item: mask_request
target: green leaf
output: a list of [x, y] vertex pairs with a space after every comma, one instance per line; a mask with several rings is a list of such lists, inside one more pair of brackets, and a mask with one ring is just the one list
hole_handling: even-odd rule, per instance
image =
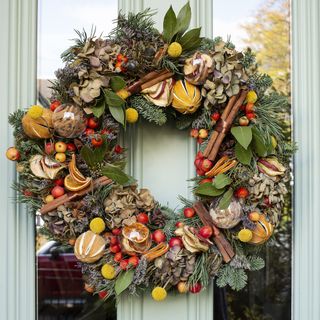
[[242, 146], [243, 148], [247, 149], [250, 144], [252, 140], [252, 132], [251, 127], [245, 126], [237, 126], [239, 127], [235, 127], [231, 128], [231, 132], [232, 134], [235, 138]]
[[112, 90], [116, 92], [122, 89], [126, 86], [126, 82], [125, 81], [122, 77], [118, 76], [115, 76], [111, 78], [110, 82], [110, 86]]
[[196, 28], [188, 31], [188, 32], [183, 35], [179, 42], [185, 51], [192, 50], [198, 47], [201, 41], [200, 37], [201, 27], [200, 28]]
[[108, 149], [108, 143], [105, 138], [103, 142], [103, 144], [99, 147], [94, 149], [93, 154], [93, 161], [96, 163], [101, 163], [103, 161]]
[[256, 154], [261, 157], [265, 157], [266, 156], [268, 152], [268, 148], [265, 144], [265, 142], [259, 131], [255, 128], [252, 128], [252, 136], [253, 134], [252, 145], [253, 149]]
[[223, 174], [218, 174], [214, 179], [213, 186], [218, 189], [221, 189], [230, 184], [231, 184], [232, 181], [231, 180], [227, 175]]
[[236, 143], [235, 148], [235, 154], [238, 161], [245, 165], [250, 165], [252, 157], [252, 151], [250, 147], [249, 147], [246, 149], [241, 146], [240, 143]]
[[94, 155], [92, 150], [86, 145], [84, 145], [81, 149], [80, 154], [81, 156], [85, 161], [89, 167], [94, 167], [95, 164], [94, 159]]
[[113, 107], [115, 106], [109, 106], [109, 110], [114, 119], [124, 126], [125, 124], [125, 113], [122, 107], [117, 107], [119, 106]]
[[174, 36], [177, 22], [176, 15], [171, 5], [170, 7], [166, 14], [164, 18], [163, 25], [163, 39], [168, 43], [170, 43], [173, 36]]
[[134, 274], [134, 270], [129, 270], [125, 272], [121, 274], [120, 274], [115, 282], [115, 291], [117, 295], [120, 295], [123, 291], [127, 289], [132, 282], [133, 280]]
[[105, 90], [103, 91], [104, 93], [106, 102], [109, 107], [120, 107], [124, 106], [125, 102], [126, 101], [121, 98], [114, 92], [110, 90]]
[[91, 107], [91, 109], [95, 117], [99, 118], [104, 112], [105, 110], [105, 99], [100, 99], [102, 100], [99, 100], [97, 104], [93, 107]]
[[191, 10], [189, 2], [187, 2], [187, 4], [182, 7], [178, 14], [177, 19], [175, 31], [175, 35], [177, 33], [182, 35], [188, 28], [190, 24], [191, 18]]
[[199, 195], [209, 196], [213, 197], [221, 195], [225, 190], [223, 189], [218, 189], [212, 185], [212, 183], [208, 182], [210, 183], [204, 183], [200, 185], [195, 189], [195, 193]]
[[220, 200], [218, 205], [220, 209], [227, 209], [230, 204], [233, 194], [233, 189], [229, 188], [231, 189], [228, 189], [228, 191], [224, 193], [224, 194]]
[[123, 171], [116, 167], [111, 165], [107, 165], [101, 169], [103, 175], [106, 176], [111, 179], [117, 183], [122, 185], [127, 183], [129, 180], [130, 179], [128, 175], [126, 175]]

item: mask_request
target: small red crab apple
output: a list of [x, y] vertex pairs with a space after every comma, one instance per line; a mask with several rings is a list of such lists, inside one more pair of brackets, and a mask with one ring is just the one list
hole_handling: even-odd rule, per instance
[[119, 252], [115, 254], [114, 257], [114, 261], [116, 262], [120, 262], [123, 258], [122, 252]]
[[128, 259], [124, 259], [120, 261], [120, 266], [122, 270], [126, 270], [128, 267], [128, 263], [129, 265]]
[[112, 234], [115, 235], [120, 235], [122, 231], [121, 230], [120, 228], [116, 228], [112, 230]]
[[199, 134], [199, 130], [197, 129], [191, 129], [190, 134], [190, 136], [194, 138], [198, 138]]
[[191, 207], [186, 207], [188, 208], [185, 208], [183, 212], [185, 217], [188, 218], [192, 218], [195, 214], [195, 210]]
[[212, 160], [211, 162], [209, 159], [203, 159], [202, 164], [201, 162], [201, 166], [200, 170], [201, 168], [204, 172], [208, 172], [213, 166]]
[[169, 243], [169, 247], [171, 248], [175, 246], [180, 247], [180, 248], [183, 247], [183, 243], [180, 237], [174, 237], [170, 239], [168, 245]]
[[248, 126], [249, 124], [249, 120], [246, 116], [242, 116], [239, 120], [239, 125], [242, 126]]
[[249, 112], [251, 113], [247, 113], [246, 116], [249, 120], [255, 119], [256, 118], [256, 114], [253, 112]]
[[16, 161], [20, 159], [20, 154], [19, 150], [14, 147], [11, 147], [7, 149], [6, 154], [7, 159], [12, 161]]
[[212, 236], [213, 232], [212, 228], [209, 226], [202, 226], [204, 227], [200, 228], [199, 233], [200, 236], [206, 239], [210, 238]]
[[157, 231], [156, 229], [152, 235], [152, 239], [157, 243], [161, 243], [165, 241], [166, 239], [166, 237], [163, 231], [159, 229]]
[[184, 226], [184, 223], [180, 221], [176, 222], [175, 226], [178, 228], [180, 228]]
[[242, 198], [244, 199], [248, 197], [249, 196], [249, 192], [247, 188], [243, 187], [239, 187], [237, 190], [236, 188], [235, 195], [237, 198]]
[[142, 212], [138, 214], [137, 217], [137, 221], [140, 223], [145, 224], [149, 223], [149, 218], [147, 214]]
[[94, 118], [96, 117], [92, 117], [88, 119], [87, 122], [87, 127], [94, 129], [98, 128], [99, 127], [99, 123], [98, 119]]
[[131, 265], [135, 268], [138, 266], [140, 260], [139, 259], [137, 256], [133, 256], [128, 259], [128, 264]]
[[49, 155], [53, 154], [55, 151], [55, 147], [53, 142], [49, 142], [45, 143], [45, 153]]
[[218, 112], [216, 112], [212, 114], [211, 117], [212, 120], [217, 121], [220, 119], [220, 113]]
[[61, 105], [61, 102], [57, 100], [53, 100], [55, 101], [52, 101], [50, 105], [50, 109], [51, 111], [55, 111], [56, 108]]
[[195, 284], [189, 288], [189, 290], [190, 292], [195, 294], [200, 292], [202, 288], [202, 285], [199, 283], [197, 283]]
[[104, 291], [100, 291], [98, 294], [99, 298], [102, 299], [106, 298], [108, 295], [108, 293], [105, 289]]
[[64, 188], [60, 186], [59, 187], [58, 185], [54, 187], [51, 191], [52, 196], [55, 198], [61, 197], [65, 192]]
[[69, 152], [73, 152], [76, 151], [76, 147], [74, 143], [67, 143], [67, 149]]

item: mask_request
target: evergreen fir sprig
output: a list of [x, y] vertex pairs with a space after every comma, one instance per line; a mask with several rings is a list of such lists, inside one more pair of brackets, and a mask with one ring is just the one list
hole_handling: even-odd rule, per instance
[[248, 87], [253, 90], [259, 95], [257, 96], [263, 96], [266, 91], [271, 87], [273, 82], [270, 76], [266, 74], [260, 74], [256, 72], [249, 77], [248, 82]]
[[228, 285], [235, 291], [239, 291], [245, 287], [247, 283], [248, 278], [246, 273], [245, 273], [244, 269], [240, 268], [235, 268], [230, 265], [222, 265], [218, 272], [217, 277], [216, 283], [218, 287], [224, 287]]
[[135, 108], [141, 116], [145, 119], [150, 122], [153, 122], [160, 126], [166, 123], [167, 119], [167, 117], [163, 109], [155, 105], [144, 98], [144, 97], [140, 95], [136, 95], [131, 98], [130, 99], [130, 103], [131, 107]]
[[243, 57], [241, 61], [241, 64], [247, 69], [255, 65], [256, 63], [256, 54], [250, 49], [252, 48], [247, 48], [243, 53]]
[[201, 283], [202, 287], [207, 287], [209, 283], [208, 268], [208, 254], [206, 253], [201, 253], [203, 254], [197, 256], [196, 262], [195, 264], [195, 268], [192, 274], [189, 278], [188, 280], [188, 284], [189, 286], [193, 286], [197, 283]]
[[261, 134], [261, 136], [266, 138], [268, 143], [272, 135], [277, 139], [278, 143], [284, 140], [284, 136], [282, 127], [283, 121], [283, 115], [288, 105], [288, 98], [277, 93], [273, 93], [268, 95], [263, 96], [256, 104], [256, 108], [257, 120], [255, 126]]

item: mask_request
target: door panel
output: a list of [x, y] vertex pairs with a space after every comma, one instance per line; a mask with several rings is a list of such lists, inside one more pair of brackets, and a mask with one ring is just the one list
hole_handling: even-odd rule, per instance
[[[196, 146], [194, 139], [190, 139], [187, 131], [180, 131], [174, 127], [174, 123], [168, 123], [162, 127], [142, 121], [134, 128], [129, 128], [123, 137], [125, 145], [128, 149], [128, 172], [137, 179], [140, 187], [148, 188], [158, 201], [163, 205], [168, 205], [172, 208], [179, 207], [178, 194], [191, 199], [192, 195], [190, 187], [192, 183], [186, 181], [195, 176], [193, 163], [196, 151]], [[166, 300], [160, 303], [155, 302], [148, 295], [138, 298], [127, 297], [122, 299], [118, 309], [118, 320], [145, 320], [149, 319], [160, 320], [174, 319], [179, 320], [209, 320], [213, 319], [213, 290], [211, 288], [197, 295], [186, 295], [170, 294]], [[148, 7], [158, 9], [155, 18], [157, 29], [162, 30], [162, 20], [171, 3], [176, 11], [185, 4], [184, 0], [172, 2], [168, 0], [147, 0], [143, 1], [120, 1], [120, 9], [127, 11], [138, 11]], [[212, 16], [211, 1], [189, 1], [192, 8], [192, 25], [204, 25], [203, 30], [208, 31], [208, 37], [212, 32], [210, 15]]]

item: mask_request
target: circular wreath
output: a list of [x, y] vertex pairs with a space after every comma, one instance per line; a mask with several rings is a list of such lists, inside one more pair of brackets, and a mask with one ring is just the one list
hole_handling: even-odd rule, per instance
[[[25, 111], [19, 110], [10, 115], [9, 122], [14, 127], [15, 147], [8, 148], [7, 157], [15, 162], [20, 178], [15, 187], [20, 193], [19, 200], [29, 205], [43, 220], [42, 230], [51, 238], [72, 246], [82, 269], [86, 290], [106, 299], [123, 292], [138, 293], [150, 287], [152, 297], [158, 301], [165, 299], [168, 289], [176, 289], [181, 293], [197, 293], [208, 286], [210, 278], [216, 277], [218, 286], [229, 285], [237, 291], [246, 285], [247, 277], [245, 270], [253, 271], [264, 267], [264, 260], [257, 255], [259, 246], [263, 245], [271, 238], [283, 207], [289, 179], [289, 162], [293, 149], [284, 136], [282, 115], [288, 103], [287, 98], [273, 91], [270, 76], [258, 72], [254, 56], [250, 49], [239, 53], [230, 41], [224, 42], [221, 38], [209, 39], [200, 37], [200, 28], [188, 30], [191, 14], [190, 7], [187, 3], [176, 16], [171, 6], [164, 18], [164, 29], [162, 33], [155, 29], [150, 9], [137, 14], [119, 15], [116, 26], [106, 39], [78, 32], [79, 39], [61, 55], [66, 66], [56, 72], [56, 79], [52, 83], [52, 97], [49, 109], [35, 104]], [[138, 189], [136, 181], [123, 172], [125, 161], [125, 151], [117, 142], [120, 127], [135, 124], [140, 117], [161, 126], [169, 119], [173, 119], [178, 129], [189, 129], [191, 137], [197, 139], [199, 149], [194, 162], [197, 174], [194, 180], [194, 201], [181, 198], [182, 208], [176, 212], [159, 204], [147, 189]]]

